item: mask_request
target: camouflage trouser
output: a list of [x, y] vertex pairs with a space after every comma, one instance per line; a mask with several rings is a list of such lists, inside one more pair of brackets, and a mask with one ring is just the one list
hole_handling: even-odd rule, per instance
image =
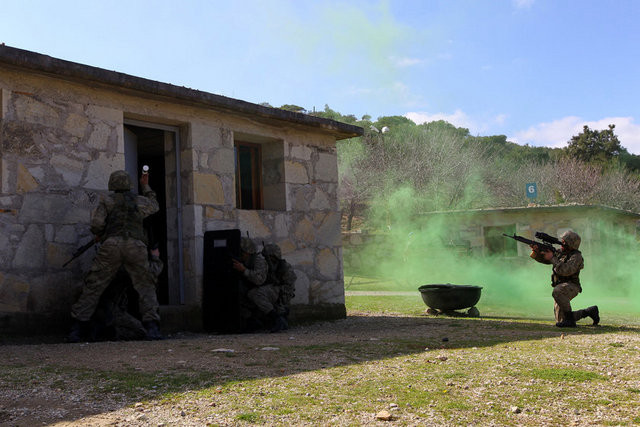
[[247, 292], [247, 298], [256, 306], [261, 313], [267, 314], [276, 308], [276, 304], [279, 296], [279, 288], [273, 285], [265, 285], [252, 288]]
[[[570, 301], [578, 295], [580, 291], [579, 285], [569, 282], [556, 285], [553, 289], [552, 294], [555, 302], [554, 307], [555, 318], [557, 322], [562, 322], [564, 319], [564, 312], [572, 312]], [[582, 310], [573, 313], [576, 321], [584, 317]]]
[[89, 272], [85, 278], [85, 283], [80, 298], [72, 307], [71, 316], [80, 321], [88, 321], [94, 312], [102, 294], [116, 274], [122, 265], [129, 275], [133, 285], [139, 296], [139, 307], [143, 321], [159, 321], [158, 305], [153, 276], [149, 270], [149, 266], [146, 245], [141, 241], [133, 239], [125, 239], [121, 237], [108, 237], [100, 247]]

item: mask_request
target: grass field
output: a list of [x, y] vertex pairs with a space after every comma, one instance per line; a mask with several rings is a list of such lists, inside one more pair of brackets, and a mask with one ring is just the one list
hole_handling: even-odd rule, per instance
[[[356, 311], [368, 311], [416, 315], [424, 314], [426, 307], [419, 293], [417, 285], [389, 280], [384, 278], [366, 277], [355, 275], [346, 275], [344, 279], [346, 295], [346, 304], [348, 309]], [[525, 320], [553, 322], [553, 301], [550, 294], [550, 288], [542, 288], [533, 302], [531, 297], [526, 301], [516, 304], [506, 305], [494, 299], [491, 294], [484, 291], [477, 306], [480, 312], [481, 317], [496, 319], [506, 318], [514, 320]], [[640, 325], [640, 314], [628, 307], [628, 301], [617, 298], [600, 298], [597, 303], [602, 305], [601, 314], [604, 323], [615, 325]], [[466, 310], [460, 310], [461, 314]]]
[[273, 425], [531, 425], [640, 425], [640, 329], [636, 315], [608, 317], [601, 327], [555, 328], [549, 313], [540, 316], [510, 315], [499, 306], [479, 303], [481, 318], [425, 316], [425, 307], [417, 291], [397, 294], [349, 294], [353, 292], [396, 292], [388, 283], [357, 278], [347, 285], [347, 320], [297, 326], [284, 334], [256, 334], [217, 336], [198, 335], [153, 342], [0, 346], [0, 425], [119, 425], [136, 426]]

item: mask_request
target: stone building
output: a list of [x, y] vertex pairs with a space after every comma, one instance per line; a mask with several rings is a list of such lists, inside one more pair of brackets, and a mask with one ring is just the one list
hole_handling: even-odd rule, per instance
[[[458, 254], [478, 257], [495, 256], [506, 258], [515, 263], [528, 262], [529, 247], [512, 239], [505, 238], [502, 234], [517, 234], [530, 239], [535, 239], [535, 233], [541, 231], [554, 236], [560, 236], [564, 231], [571, 229], [579, 233], [582, 239], [581, 250], [587, 255], [597, 254], [609, 245], [614, 245], [618, 247], [635, 246], [637, 242], [640, 214], [624, 210], [598, 205], [587, 205], [570, 204], [566, 205], [515, 207], [433, 212], [422, 214], [411, 220], [414, 227], [411, 231], [430, 237], [412, 245], [414, 251], [423, 252], [428, 256], [444, 247]], [[408, 245], [411, 237], [389, 234], [343, 233], [344, 267], [347, 272], [366, 271], [374, 266], [365, 264], [371, 259], [383, 257], [389, 247], [405, 247], [397, 242], [389, 243], [388, 239], [405, 239]], [[369, 248], [366, 256], [362, 256], [364, 248]]]
[[491, 256], [496, 255], [509, 258], [528, 257], [530, 250], [528, 246], [502, 236], [517, 234], [530, 239], [535, 239], [535, 233], [541, 231], [554, 236], [559, 236], [565, 231], [570, 229], [575, 231], [582, 237], [581, 251], [588, 255], [595, 254], [608, 245], [628, 245], [635, 241], [636, 229], [640, 214], [634, 212], [598, 205], [567, 204], [563, 205], [541, 206], [483, 209], [425, 214], [425, 219], [429, 221], [436, 220], [443, 231], [443, 243], [456, 250], [478, 256]]
[[135, 178], [143, 163], [151, 166], [150, 185], [157, 192], [161, 210], [153, 221], [166, 267], [158, 287], [164, 326], [196, 330], [201, 327], [203, 259], [203, 236], [206, 231], [236, 229], [246, 232], [259, 244], [277, 242], [298, 274], [292, 317], [337, 318], [345, 316], [337, 179], [336, 140], [362, 135], [359, 127], [92, 67], [2, 45], [0, 56], [0, 332], [23, 332], [66, 327], [70, 305], [74, 302], [95, 252], [92, 248], [64, 269], [63, 265], [78, 247], [91, 239], [88, 223], [101, 191], [106, 191], [109, 173], [124, 168]]

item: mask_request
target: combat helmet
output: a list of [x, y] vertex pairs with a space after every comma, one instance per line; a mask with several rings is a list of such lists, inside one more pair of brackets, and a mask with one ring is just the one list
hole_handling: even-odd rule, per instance
[[126, 171], [122, 170], [114, 171], [110, 176], [108, 184], [108, 189], [111, 191], [129, 191], [132, 189], [132, 185], [131, 180], [129, 175]]
[[250, 254], [254, 254], [258, 251], [255, 244], [252, 240], [247, 237], [243, 237], [242, 239], [241, 237], [240, 247], [243, 252]]
[[263, 255], [267, 258], [280, 259], [282, 256], [280, 247], [276, 244], [267, 244], [266, 246], [265, 244], [263, 251]]
[[565, 242], [566, 246], [574, 250], [578, 250], [579, 246], [580, 246], [581, 240], [580, 236], [576, 233], [570, 230], [569, 230], [565, 232], [560, 236], [560, 240]]

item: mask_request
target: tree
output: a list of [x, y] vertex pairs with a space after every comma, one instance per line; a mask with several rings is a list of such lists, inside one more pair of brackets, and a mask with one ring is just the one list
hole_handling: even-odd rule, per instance
[[323, 111], [316, 111], [312, 113], [311, 114], [311, 115], [337, 121], [341, 121], [344, 122], [342, 114], [332, 109], [326, 103]]
[[438, 121], [426, 122], [418, 126], [428, 131], [437, 132], [451, 132], [461, 138], [466, 138], [471, 134], [467, 128], [458, 128], [454, 126], [454, 125], [443, 120], [436, 120]]
[[386, 126], [392, 129], [404, 125], [411, 125], [415, 126], [414, 122], [406, 117], [397, 115], [393, 116], [385, 116], [379, 117], [377, 121], [373, 124], [379, 129], [381, 129]]
[[615, 157], [619, 156], [624, 150], [618, 138], [614, 133], [615, 124], [610, 124], [608, 129], [600, 131], [596, 130], [591, 130], [586, 124], [583, 128], [583, 132], [571, 138], [566, 149], [566, 153], [570, 156], [582, 161], [589, 162], [605, 163]]
[[297, 105], [291, 104], [285, 104], [280, 107], [280, 109], [300, 113], [305, 113], [306, 111], [307, 110], [303, 107]]

